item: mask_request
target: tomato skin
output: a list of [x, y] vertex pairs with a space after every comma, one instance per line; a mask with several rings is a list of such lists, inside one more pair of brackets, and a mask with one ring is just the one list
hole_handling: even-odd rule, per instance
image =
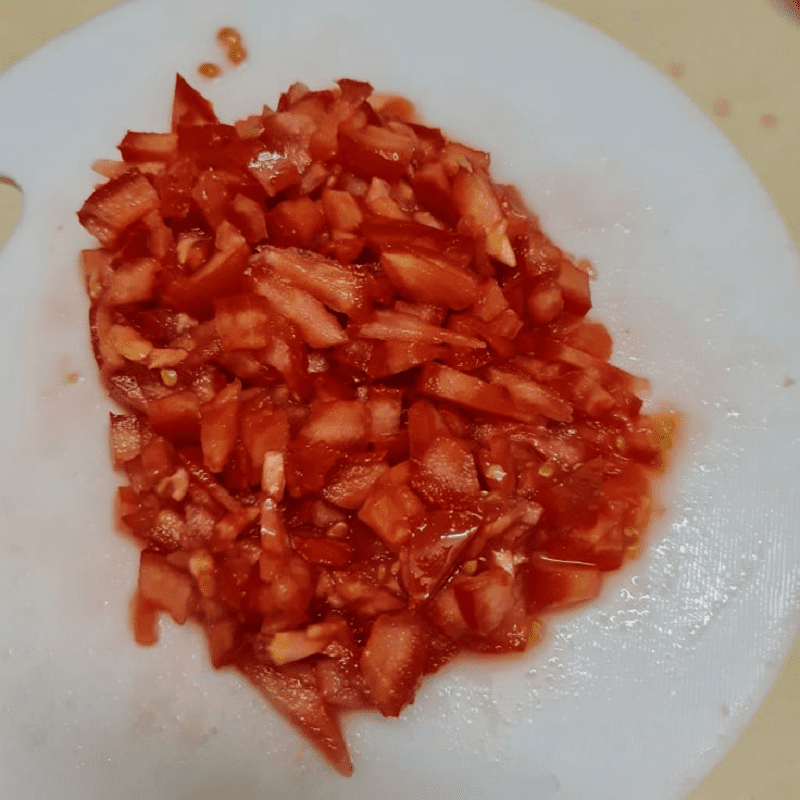
[[[110, 415], [111, 458], [128, 480], [117, 492], [118, 526], [140, 545], [139, 580], [130, 612], [135, 641], [155, 644], [160, 615], [202, 626], [212, 667], [234, 667], [345, 776], [353, 772], [340, 721], [341, 712], [368, 708], [394, 718], [413, 701], [421, 681], [464, 651], [498, 655], [525, 651], [538, 640], [542, 613], [596, 599], [606, 574], [635, 554], [652, 514], [652, 483], [677, 435], [677, 416], [641, 413], [646, 382], [609, 363], [613, 344], [605, 326], [591, 318], [590, 268], [553, 245], [514, 187], [497, 185], [489, 174], [489, 157], [415, 121], [411, 104], [401, 98], [375, 96], [367, 83], [346, 79], [319, 93], [297, 82], [270, 108], [231, 125], [219, 120], [210, 102], [177, 76], [170, 132], [128, 132], [119, 145], [122, 161], [98, 165], [108, 180], [93, 191], [77, 215], [101, 247], [81, 253], [93, 348], [103, 381], [123, 412]], [[219, 33], [230, 47], [242, 47], [230, 30]]]

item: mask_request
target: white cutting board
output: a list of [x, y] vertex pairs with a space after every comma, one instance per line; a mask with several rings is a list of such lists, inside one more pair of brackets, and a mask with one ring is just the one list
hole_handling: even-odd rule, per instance
[[[53, 42], [0, 77], [0, 175], [15, 179], [25, 192], [24, 219], [0, 254], [1, 332], [7, 347], [0, 379], [0, 796], [24, 800], [260, 798], [497, 800], [679, 800], [713, 766], [759, 706], [797, 630], [800, 586], [800, 404], [794, 380], [800, 380], [800, 260], [768, 197], [734, 149], [685, 97], [642, 61], [595, 31], [534, 0], [297, 2], [135, 0]], [[296, 79], [318, 88], [347, 75], [414, 99], [429, 122], [493, 154], [497, 176], [519, 185], [555, 239], [596, 264], [595, 311], [616, 336], [618, 364], [654, 379], [654, 401], [673, 401], [687, 414], [687, 430], [675, 468], [661, 491], [667, 510], [654, 526], [645, 556], [611, 579], [598, 604], [551, 620], [546, 643], [519, 660], [456, 664], [426, 684], [399, 722], [354, 715], [346, 726], [357, 772], [350, 780], [339, 777], [235, 675], [211, 671], [198, 632], [166, 625], [162, 644], [153, 649], [136, 648], [127, 629], [127, 605], [135, 574], [135, 551], [112, 530], [112, 498], [117, 479], [108, 466], [106, 402], [95, 378], [76, 254], [89, 241], [74, 216], [93, 184], [92, 159], [112, 156], [126, 129], [166, 129], [176, 69], [210, 96], [225, 121], [256, 111]], [[209, 84], [195, 73], [199, 62], [221, 58], [213, 36], [222, 24], [240, 28], [251, 55], [246, 65]]]

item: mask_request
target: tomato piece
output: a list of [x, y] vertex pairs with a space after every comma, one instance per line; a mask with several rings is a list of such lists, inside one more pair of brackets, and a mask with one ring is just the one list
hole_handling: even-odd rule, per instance
[[613, 349], [613, 343], [610, 335], [603, 324], [582, 319], [563, 337], [564, 341], [573, 347], [588, 353], [599, 359], [606, 361], [610, 359]]
[[234, 541], [255, 522], [259, 515], [258, 509], [252, 508], [239, 508], [228, 512], [227, 514], [215, 523], [213, 535], [219, 547], [224, 548]]
[[475, 338], [463, 335], [426, 322], [418, 316], [387, 310], [375, 310], [370, 319], [349, 328], [347, 333], [363, 338], [415, 342], [421, 344], [447, 344], [457, 347], [472, 349], [480, 349], [486, 346], [483, 342]]
[[189, 390], [172, 393], [162, 398], [152, 400], [148, 405], [147, 409], [149, 424], [153, 431], [170, 436], [181, 442], [187, 442], [196, 441], [200, 432], [200, 403], [196, 393]]
[[128, 131], [118, 146], [123, 160], [127, 162], [169, 162], [177, 156], [178, 138], [175, 133], [153, 133]]
[[476, 499], [480, 490], [474, 455], [470, 446], [462, 440], [451, 436], [438, 436], [415, 463], [410, 483], [412, 488], [430, 504], [438, 506], [450, 506], [469, 498]]
[[236, 652], [238, 648], [237, 637], [239, 626], [234, 620], [221, 620], [206, 625], [205, 630], [209, 651], [209, 656], [212, 666], [218, 669], [233, 663]]
[[142, 646], [151, 646], [157, 643], [159, 638], [158, 619], [158, 608], [151, 602], [143, 598], [138, 591], [134, 595], [131, 605], [131, 622], [135, 642]]
[[507, 221], [502, 213], [500, 201], [497, 192], [486, 175], [479, 171], [468, 170], [461, 168], [452, 180], [452, 195], [455, 208], [462, 218], [469, 217], [485, 235], [485, 253], [510, 267], [516, 266], [516, 257], [507, 234]]
[[311, 492], [320, 492], [326, 483], [326, 475], [340, 457], [340, 453], [324, 441], [318, 441], [311, 444], [294, 440], [288, 446], [286, 454], [286, 487], [290, 495], [294, 497], [299, 497]]
[[300, 437], [310, 443], [323, 442], [335, 447], [344, 447], [360, 442], [366, 438], [370, 427], [370, 416], [364, 402], [340, 400], [321, 404], [315, 407], [308, 421], [300, 433]]
[[264, 275], [252, 276], [254, 290], [260, 295], [266, 298], [277, 313], [281, 314], [296, 325], [301, 337], [312, 347], [322, 349], [328, 348], [344, 343], [347, 338], [338, 320], [326, 309], [322, 303], [306, 291], [299, 289], [280, 279]]
[[422, 343], [406, 342], [399, 340], [390, 340], [378, 344], [371, 352], [371, 356], [365, 370], [371, 379], [377, 379], [400, 374], [426, 363], [445, 356], [448, 351], [444, 345]]
[[331, 707], [323, 701], [311, 665], [295, 665], [291, 668], [280, 669], [251, 659], [241, 659], [236, 666], [271, 705], [303, 733], [338, 772], [346, 777], [352, 774], [353, 768], [341, 730], [338, 717]]
[[[224, 249], [217, 249], [208, 261], [189, 277], [174, 272], [165, 282], [163, 289], [163, 299], [174, 308], [190, 313], [203, 313], [212, 307], [214, 298], [235, 292], [241, 285], [242, 278], [246, 268], [249, 250], [246, 240], [231, 225], [227, 228], [228, 240]], [[222, 222], [221, 228], [227, 224]]]
[[189, 85], [179, 73], [176, 78], [172, 110], [172, 131], [176, 133], [180, 126], [211, 124], [218, 122], [216, 115], [210, 102], [202, 96], [199, 92]]
[[224, 509], [231, 512], [240, 511], [242, 507], [241, 503], [229, 493], [217, 479], [201, 465], [202, 454], [198, 449], [186, 448], [178, 452], [179, 459], [188, 472], [192, 480], [203, 492], [207, 493], [208, 497]]
[[370, 428], [369, 441], [379, 446], [387, 445], [396, 441], [401, 435], [401, 421], [403, 410], [403, 397], [401, 391], [383, 387], [374, 387], [366, 403], [370, 419]]
[[234, 381], [216, 394], [212, 400], [201, 405], [199, 409], [200, 419], [200, 439], [204, 464], [212, 472], [222, 472], [234, 449], [239, 432], [239, 411], [241, 391], [241, 382]]
[[456, 404], [476, 411], [518, 419], [525, 420], [527, 416], [513, 404], [507, 389], [486, 382], [476, 377], [435, 362], [428, 362], [424, 368], [419, 380], [418, 389], [429, 396], [450, 401]]
[[563, 299], [565, 310], [582, 316], [590, 310], [591, 304], [589, 281], [589, 274], [567, 260], [562, 260], [557, 280]]
[[458, 220], [458, 213], [455, 209], [451, 194], [451, 188], [448, 176], [443, 165], [437, 161], [431, 161], [416, 170], [412, 179], [412, 185], [417, 196], [421, 203], [437, 217], [448, 223], [452, 223]]
[[269, 641], [264, 643], [265, 656], [278, 666], [288, 663], [303, 660], [324, 650], [333, 640], [341, 627], [346, 627], [344, 620], [336, 619], [321, 622], [299, 629], [278, 632], [268, 637]]
[[364, 216], [363, 212], [357, 200], [348, 192], [329, 188], [325, 188], [321, 196], [323, 211], [328, 224], [331, 230], [350, 233], [356, 232], [360, 229]]
[[328, 572], [317, 588], [318, 594], [321, 590], [324, 596], [331, 607], [345, 611], [355, 615], [363, 620], [370, 620], [382, 614], [399, 611], [406, 607], [406, 600], [401, 596], [402, 592], [394, 586], [387, 586], [386, 563], [380, 562], [375, 565], [366, 566], [362, 564], [355, 564], [345, 570], [335, 570]]
[[509, 392], [515, 405], [522, 411], [529, 411], [535, 415], [539, 414], [562, 423], [571, 423], [573, 415], [572, 407], [553, 390], [526, 377], [512, 371], [498, 368], [491, 368], [486, 372], [490, 380], [494, 385], [505, 387]]
[[353, 554], [353, 547], [346, 542], [317, 538], [304, 538], [294, 541], [294, 548], [310, 563], [330, 567], [341, 568], [345, 567], [351, 562]]
[[377, 125], [368, 124], [361, 127], [346, 125], [340, 126], [338, 134], [338, 151], [343, 164], [353, 173], [367, 178], [378, 177], [393, 182], [401, 178], [407, 169], [414, 151], [415, 140], [401, 132], [393, 131]]
[[270, 324], [273, 314], [271, 307], [267, 300], [257, 295], [249, 294], [243, 294], [214, 299], [216, 329], [220, 337], [223, 349], [227, 351], [236, 350], [259, 350], [268, 347], [272, 337]]
[[138, 592], [141, 599], [169, 613], [177, 624], [184, 624], [189, 617], [195, 598], [192, 577], [174, 566], [163, 556], [148, 550], [143, 550], [140, 557]]
[[177, 129], [178, 139], [178, 149], [181, 155], [188, 156], [198, 165], [219, 166], [224, 166], [224, 159], [219, 156], [226, 151], [228, 146], [237, 141], [239, 137], [235, 127], [217, 122], [208, 122], [202, 125], [179, 124]]
[[242, 232], [250, 244], [255, 244], [265, 239], [267, 235], [267, 231], [265, 210], [259, 202], [242, 193], [237, 193], [231, 204], [231, 211], [235, 223]]
[[129, 461], [140, 455], [143, 444], [144, 434], [141, 423], [138, 417], [133, 415], [118, 415], [110, 412], [110, 423], [111, 445], [115, 468], [119, 468]]
[[317, 203], [308, 197], [301, 197], [280, 202], [272, 210], [267, 221], [270, 240], [274, 242], [281, 247], [308, 247], [314, 244], [317, 238], [325, 228], [324, 216]]
[[352, 669], [348, 669], [348, 665], [342, 665], [331, 658], [324, 658], [316, 662], [315, 669], [317, 681], [323, 699], [329, 704], [345, 710], [361, 710], [367, 708], [371, 705], [359, 674], [354, 677]]
[[146, 475], [149, 487], [156, 487], [158, 491], [163, 491], [158, 488], [162, 481], [175, 473], [179, 464], [173, 444], [162, 436], [155, 435], [150, 437], [142, 447], [139, 461], [141, 468]]
[[528, 314], [533, 322], [537, 324], [546, 324], [551, 322], [559, 316], [564, 309], [564, 296], [559, 282], [551, 278], [545, 278], [534, 285], [528, 296], [526, 306]]
[[226, 218], [228, 209], [232, 199], [232, 194], [222, 176], [214, 169], [206, 169], [198, 176], [191, 191], [191, 199], [200, 211], [212, 229], [217, 229]]
[[361, 456], [356, 456], [329, 475], [327, 484], [322, 493], [325, 499], [337, 506], [351, 510], [358, 510], [370, 495], [374, 485], [390, 468], [379, 456], [371, 454], [365, 454]]
[[432, 511], [414, 527], [402, 564], [402, 574], [403, 582], [412, 599], [419, 602], [436, 595], [437, 591], [453, 572], [465, 550], [478, 531], [483, 520], [479, 513], [455, 508]]
[[461, 612], [468, 626], [480, 635], [486, 635], [496, 630], [513, 605], [512, 578], [504, 570], [494, 567], [474, 577], [459, 582], [454, 588]]
[[415, 616], [400, 613], [380, 615], [375, 621], [361, 656], [361, 668], [365, 683], [378, 709], [385, 716], [398, 716], [403, 708], [413, 701], [415, 692], [423, 674], [426, 661], [427, 640], [423, 624]]
[[534, 608], [559, 608], [591, 601], [598, 596], [602, 587], [602, 572], [594, 566], [579, 562], [561, 561], [541, 556], [531, 561], [530, 570], [527, 576], [528, 602]]
[[197, 168], [189, 158], [181, 158], [167, 164], [165, 171], [154, 179], [154, 183], [158, 191], [161, 202], [161, 213], [165, 219], [184, 219], [190, 211], [192, 200], [192, 190], [197, 172]]
[[103, 247], [114, 247], [119, 241], [122, 235], [131, 225], [159, 207], [159, 196], [148, 179], [137, 170], [130, 170], [96, 188], [83, 205], [78, 214], [79, 221], [88, 232], [97, 238]]
[[290, 248], [284, 249], [264, 245], [250, 262], [255, 265], [263, 265], [297, 288], [307, 292], [333, 311], [344, 313], [352, 317], [364, 313], [364, 308], [369, 301], [367, 280], [365, 276], [352, 269], [348, 269], [335, 262], [310, 252]]
[[411, 462], [403, 462], [390, 469], [376, 481], [372, 491], [362, 505], [358, 513], [358, 518], [367, 525], [392, 549], [397, 549], [408, 541], [412, 533], [413, 527], [412, 520], [424, 513], [424, 507], [418, 496], [410, 488]]
[[378, 216], [365, 218], [362, 229], [367, 242], [379, 252], [403, 251], [411, 247], [427, 253], [441, 254], [449, 263], [457, 267], [468, 268], [474, 256], [475, 244], [471, 237], [405, 219], [391, 220]]
[[267, 453], [285, 453], [289, 440], [289, 422], [285, 409], [275, 408], [259, 395], [243, 404], [240, 415], [240, 433], [242, 443], [248, 455], [251, 466], [250, 485], [260, 484], [264, 476], [264, 467]]
[[467, 307], [476, 301], [479, 295], [479, 285], [476, 277], [442, 255], [429, 251], [419, 249], [415, 251], [387, 250], [381, 255], [381, 267], [400, 295], [417, 302], [439, 303], [449, 308], [460, 309]]
[[479, 634], [469, 631], [462, 640], [464, 647], [475, 652], [496, 655], [512, 653], [521, 653], [528, 649], [532, 641], [536, 641], [537, 621], [527, 614], [525, 599], [516, 581], [511, 588], [511, 602], [505, 615], [494, 629], [485, 634]]

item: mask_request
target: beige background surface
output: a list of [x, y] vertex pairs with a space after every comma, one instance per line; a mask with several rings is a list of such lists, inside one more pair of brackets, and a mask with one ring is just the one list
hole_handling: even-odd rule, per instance
[[[790, 0], [550, 0], [551, 4], [589, 22], [644, 57], [678, 85], [713, 118], [753, 167], [774, 199], [796, 243], [800, 244], [800, 12]], [[798, 640], [771, 693], [744, 735], [708, 779], [692, 794], [690, 800], [797, 800], [800, 796], [800, 644]], [[117, 4], [119, 0], [4, 0], [0, 15], [0, 72], [47, 40], [99, 12]], [[0, 243], [5, 240], [22, 212], [18, 193], [4, 184], [0, 175]]]

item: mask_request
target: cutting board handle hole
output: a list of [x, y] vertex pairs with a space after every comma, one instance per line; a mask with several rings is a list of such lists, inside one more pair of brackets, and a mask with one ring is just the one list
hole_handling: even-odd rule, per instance
[[23, 211], [23, 193], [21, 187], [12, 179], [0, 175], [0, 250], [3, 248], [21, 219]]

